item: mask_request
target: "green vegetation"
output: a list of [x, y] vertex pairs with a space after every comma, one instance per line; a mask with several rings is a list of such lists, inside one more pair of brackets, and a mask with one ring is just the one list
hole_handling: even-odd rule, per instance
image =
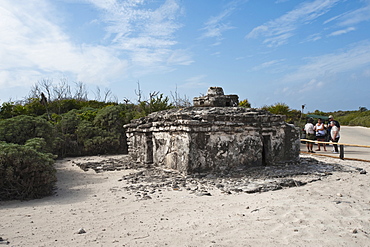
[[[76, 97], [71, 96], [69, 87], [54, 87], [48, 84], [46, 88], [48, 93], [47, 98], [42, 92], [39, 99], [35, 94], [24, 102], [5, 102], [0, 107], [0, 178], [0, 200], [15, 199], [30, 199], [50, 195], [56, 180], [53, 164], [55, 158], [87, 155], [120, 154], [127, 153], [126, 137], [123, 126], [133, 119], [145, 116], [152, 112], [173, 108], [168, 98], [157, 92], [150, 94], [149, 100], [139, 100], [137, 104], [126, 102], [121, 104], [116, 102], [102, 102], [94, 100], [88, 100], [80, 95], [86, 95], [80, 90]], [[51, 88], [56, 88], [56, 97], [52, 97]]]
[[300, 125], [301, 117], [302, 119], [301, 113], [300, 111], [288, 108], [290, 107], [284, 103], [277, 103], [274, 105], [261, 107], [263, 109], [270, 112], [274, 114], [281, 115], [285, 115], [286, 117], [286, 121], [289, 123], [293, 123], [297, 125], [298, 126]]
[[14, 199], [18, 199], [22, 200], [27, 199], [40, 198], [51, 194], [53, 190], [56, 179], [55, 174], [53, 155], [49, 153], [38, 152], [36, 149], [42, 147], [42, 141], [36, 144], [39, 141], [33, 140], [23, 145], [1, 142], [0, 143], [0, 200]]
[[358, 126], [370, 127], [370, 111], [368, 110], [364, 107], [360, 107], [358, 111], [343, 111], [333, 112], [329, 115], [333, 115], [335, 120], [339, 121], [341, 125]]
[[250, 108], [251, 106], [251, 105], [247, 99], [245, 99], [239, 102], [239, 107], [241, 107]]

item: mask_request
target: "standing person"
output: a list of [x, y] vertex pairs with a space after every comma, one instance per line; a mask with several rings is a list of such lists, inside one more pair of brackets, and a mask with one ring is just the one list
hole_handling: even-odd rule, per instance
[[[318, 122], [315, 126], [316, 135], [316, 139], [319, 141], [325, 141], [326, 131], [324, 124], [321, 118], [318, 118]], [[320, 143], [318, 143], [318, 148], [314, 151], [320, 151]], [[324, 151], [328, 151], [326, 149], [326, 144], [322, 144], [323, 146]]]
[[[332, 120], [337, 128], [338, 126], [339, 131], [340, 129], [340, 125], [338, 121], [334, 120], [333, 115], [331, 115], [327, 118], [329, 119], [328, 126], [328, 140], [327, 140], [328, 142], [331, 141], [331, 128], [332, 128], [331, 124]], [[333, 146], [333, 148], [333, 153], [335, 150]]]
[[334, 120], [333, 116], [331, 115], [327, 118], [329, 118], [329, 124], [332, 120], [334, 122], [335, 126], [337, 126], [340, 130], [340, 125], [338, 121]]
[[[330, 122], [331, 130], [330, 134], [331, 136], [331, 140], [333, 143], [335, 142], [337, 143], [339, 140], [340, 136], [339, 131], [340, 133], [340, 128], [339, 128], [336, 126], [334, 121], [332, 121]], [[338, 146], [339, 145], [335, 144], [333, 144], [334, 149], [333, 153], [339, 153], [338, 150]]]
[[[313, 118], [309, 118], [304, 128], [304, 129], [306, 133], [306, 139], [313, 141], [315, 140], [315, 134], [313, 122]], [[316, 153], [313, 150], [313, 142], [306, 142], [306, 146], [308, 150], [308, 152], [312, 153]]]

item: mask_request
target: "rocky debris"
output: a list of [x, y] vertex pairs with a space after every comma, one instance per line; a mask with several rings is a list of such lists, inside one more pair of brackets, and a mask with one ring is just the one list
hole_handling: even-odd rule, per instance
[[0, 244], [6, 244], [7, 245], [11, 243], [5, 239], [4, 240], [1, 236], [0, 239]]
[[72, 161], [72, 163], [80, 167], [82, 170], [87, 171], [92, 168], [96, 173], [99, 173], [105, 171], [115, 171], [131, 169], [137, 169], [141, 167], [142, 168], [147, 167], [133, 162], [127, 157], [121, 159], [109, 158], [105, 160], [91, 162], [93, 161], [82, 162], [78, 162]]
[[358, 172], [356, 167], [345, 166], [321, 162], [313, 158], [301, 158], [298, 165], [291, 164], [276, 166], [261, 166], [242, 169], [242, 168], [226, 171], [218, 174], [214, 173], [209, 174], [205, 173], [200, 173], [188, 175], [182, 174], [176, 170], [166, 169], [159, 167], [148, 166], [144, 167], [138, 163], [131, 162], [128, 156], [119, 160], [110, 158], [97, 162], [84, 162], [74, 163], [84, 170], [92, 169], [98, 172], [128, 169], [134, 169], [134, 172], [124, 176], [118, 180], [125, 183], [124, 189], [139, 200], [149, 200], [159, 196], [164, 191], [187, 191], [198, 196], [212, 196], [214, 190], [219, 190], [222, 194], [245, 193], [255, 193], [278, 190], [285, 188], [302, 186], [308, 183], [318, 181], [334, 172]]
[[362, 168], [354, 168], [358, 171], [359, 171], [360, 174], [367, 174], [367, 171]]
[[149, 194], [161, 193], [164, 190], [170, 190], [177, 191], [182, 190], [189, 191], [189, 193], [199, 196], [212, 196], [211, 191], [218, 189], [224, 194], [241, 193], [250, 193], [263, 192], [281, 189], [285, 187], [294, 187], [301, 186], [307, 183], [291, 178], [254, 178], [249, 175], [233, 177], [220, 177], [202, 176], [198, 177], [190, 176], [180, 176], [171, 172], [165, 171], [162, 173], [160, 169], [148, 169], [148, 170], [135, 173], [122, 177], [127, 182], [127, 186], [123, 187], [125, 190], [135, 194], [139, 199], [144, 199]]
[[82, 228], [80, 228], [77, 233], [78, 234], [83, 234], [87, 232]]

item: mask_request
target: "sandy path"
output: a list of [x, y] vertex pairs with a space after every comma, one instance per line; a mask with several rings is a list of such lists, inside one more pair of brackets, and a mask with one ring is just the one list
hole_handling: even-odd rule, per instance
[[[369, 174], [338, 172], [305, 186], [255, 194], [235, 193], [230, 195], [222, 194], [219, 190], [211, 191], [212, 196], [197, 196], [186, 191], [165, 190], [151, 195], [151, 200], [137, 200], [134, 194], [123, 190], [125, 183], [119, 179], [130, 171], [121, 171], [97, 173], [92, 171], [84, 172], [69, 160], [57, 161], [58, 177], [58, 187], [57, 194], [43, 199], [22, 202], [16, 201], [0, 202], [0, 236], [10, 242], [9, 246], [370, 246], [370, 183]], [[359, 167], [370, 171], [370, 163], [344, 161], [317, 157], [321, 160]], [[76, 234], [82, 227], [87, 233]], [[79, 158], [97, 160], [99, 157]]]
[[340, 141], [347, 144], [351, 144], [368, 145], [370, 146], [370, 128], [355, 126], [341, 126], [341, 132], [340, 130], [341, 137]]

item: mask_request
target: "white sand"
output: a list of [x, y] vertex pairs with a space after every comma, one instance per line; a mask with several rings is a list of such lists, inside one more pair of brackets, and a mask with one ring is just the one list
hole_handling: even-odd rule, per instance
[[[370, 167], [370, 163], [354, 161], [344, 161], [337, 159], [316, 157], [314, 158], [328, 162], [363, 168], [369, 172], [366, 174], [342, 172], [335, 172], [319, 181], [302, 186], [275, 191], [254, 194], [234, 193], [230, 195], [222, 194], [219, 190], [211, 191], [212, 196], [197, 196], [186, 191], [165, 191], [153, 194], [151, 200], [138, 200], [123, 189], [125, 182], [119, 180], [127, 171], [121, 171], [97, 173], [91, 170], [86, 173], [67, 159], [57, 162], [58, 189], [56, 195], [37, 200], [0, 202], [0, 237], [9, 241], [9, 246], [227, 246], [370, 246]], [[82, 227], [87, 233], [76, 234]], [[98, 160], [102, 157], [79, 158]]]

